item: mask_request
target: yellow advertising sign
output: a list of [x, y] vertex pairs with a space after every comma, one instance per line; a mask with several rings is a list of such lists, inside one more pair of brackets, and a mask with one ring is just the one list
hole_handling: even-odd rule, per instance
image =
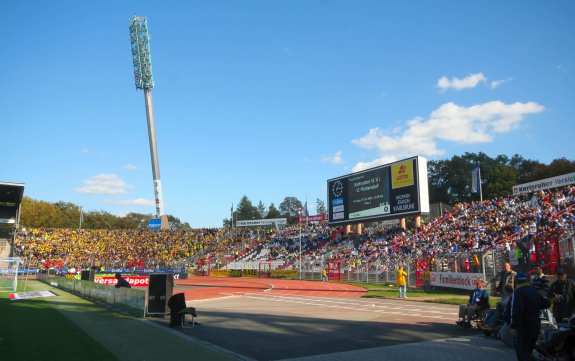
[[414, 186], [413, 160], [408, 160], [391, 165], [392, 189], [395, 189], [407, 186]]

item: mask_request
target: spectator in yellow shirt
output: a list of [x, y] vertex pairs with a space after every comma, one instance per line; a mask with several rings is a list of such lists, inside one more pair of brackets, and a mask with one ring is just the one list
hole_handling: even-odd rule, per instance
[[407, 298], [406, 292], [407, 278], [407, 273], [404, 271], [402, 266], [399, 266], [399, 267], [396, 274], [396, 283], [398, 287], [399, 291], [399, 298]]

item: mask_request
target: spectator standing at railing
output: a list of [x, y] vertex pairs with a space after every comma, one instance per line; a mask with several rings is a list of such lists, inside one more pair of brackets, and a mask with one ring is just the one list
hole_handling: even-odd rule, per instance
[[498, 276], [498, 284], [496, 290], [501, 296], [502, 301], [508, 299], [510, 295], [505, 289], [505, 285], [510, 285], [514, 289], [516, 288], [516, 284], [517, 272], [513, 271], [509, 262], [504, 262], [504, 268]]
[[399, 298], [407, 298], [406, 292], [407, 284], [407, 273], [404, 271], [403, 266], [399, 266], [399, 267], [396, 273], [396, 283], [398, 287], [399, 293]]

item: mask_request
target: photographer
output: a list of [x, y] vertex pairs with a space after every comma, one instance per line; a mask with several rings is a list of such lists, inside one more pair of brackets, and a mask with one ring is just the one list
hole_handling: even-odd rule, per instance
[[552, 313], [556, 323], [560, 323], [568, 319], [573, 313], [575, 293], [575, 288], [572, 282], [567, 278], [567, 274], [561, 269], [557, 269], [557, 280], [550, 285], [549, 290], [555, 297], [556, 301], [555, 303], [554, 301]]

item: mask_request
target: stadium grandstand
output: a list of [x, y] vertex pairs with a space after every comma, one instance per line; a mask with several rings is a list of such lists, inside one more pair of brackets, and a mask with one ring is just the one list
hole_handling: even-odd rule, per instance
[[182, 274], [190, 272], [196, 275], [225, 274], [229, 271], [258, 273], [262, 262], [266, 262], [266, 268], [283, 275], [297, 273], [300, 238], [302, 246], [302, 273], [300, 277], [304, 279], [320, 279], [322, 270], [329, 264], [337, 264], [341, 279], [371, 282], [393, 282], [396, 267], [401, 264], [408, 268], [410, 286], [420, 286], [422, 270], [483, 273], [486, 280], [494, 279], [504, 260], [510, 260], [516, 269], [526, 271], [536, 264], [543, 265], [546, 273], [552, 274], [559, 265], [572, 275], [575, 222], [573, 215], [575, 202], [575, 186], [563, 187], [456, 205], [441, 216], [424, 222], [418, 228], [404, 229], [399, 226], [381, 227], [366, 225], [359, 234], [345, 231], [344, 227], [333, 227], [325, 223], [308, 223], [285, 226], [281, 228], [267, 227], [196, 229], [190, 231], [37, 229], [20, 230], [15, 238], [15, 253], [41, 269], [76, 270], [96, 266], [110, 270], [126, 269], [138, 271], [169, 268]]

